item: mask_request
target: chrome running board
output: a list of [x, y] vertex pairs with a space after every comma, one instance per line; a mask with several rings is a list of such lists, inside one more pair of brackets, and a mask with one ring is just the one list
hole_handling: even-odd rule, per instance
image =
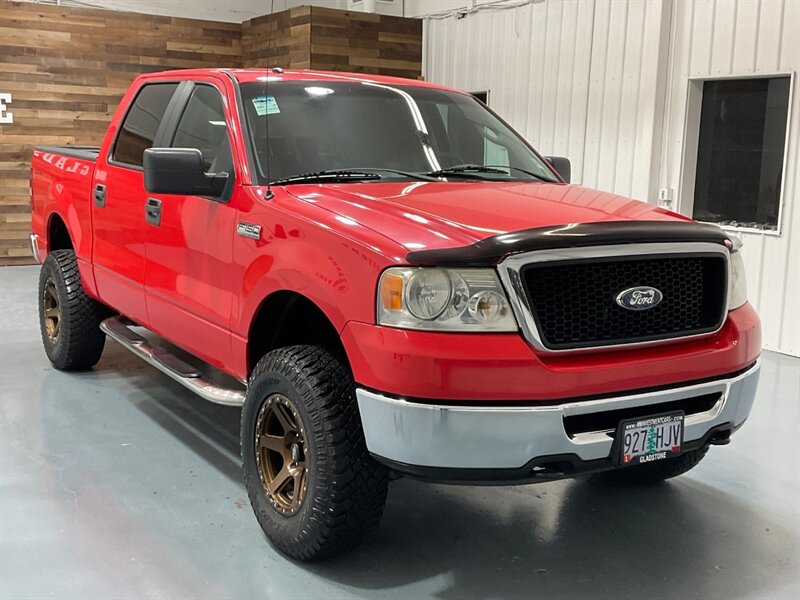
[[245, 391], [220, 387], [204, 378], [198, 370], [184, 361], [168, 349], [162, 346], [154, 345], [147, 339], [130, 328], [138, 325], [123, 317], [118, 316], [106, 319], [100, 325], [101, 330], [109, 337], [130, 351], [204, 399], [219, 404], [231, 406], [243, 406], [245, 398]]

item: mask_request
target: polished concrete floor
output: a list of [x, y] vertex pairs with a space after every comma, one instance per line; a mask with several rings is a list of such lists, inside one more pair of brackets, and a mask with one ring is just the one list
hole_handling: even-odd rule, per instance
[[705, 461], [687, 476], [649, 490], [616, 489], [578, 480], [511, 488], [447, 487], [404, 480], [393, 483], [384, 519], [377, 533], [355, 552], [324, 564], [304, 565], [286, 560], [269, 546], [253, 518], [241, 480], [238, 453], [238, 410], [205, 403], [110, 341], [101, 363], [92, 373], [66, 374], [53, 370], [41, 349], [35, 313], [36, 268], [0, 268], [0, 598], [444, 598], [799, 598], [798, 574], [799, 492], [800, 360], [767, 352], [759, 395], [752, 417], [728, 447], [713, 448]]

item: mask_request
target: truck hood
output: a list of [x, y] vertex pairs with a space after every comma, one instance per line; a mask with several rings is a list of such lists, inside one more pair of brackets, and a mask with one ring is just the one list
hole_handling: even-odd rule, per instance
[[469, 245], [495, 235], [532, 228], [567, 224], [609, 221], [686, 221], [690, 219], [640, 201], [609, 193], [573, 185], [530, 182], [465, 182], [358, 183], [317, 185], [293, 185], [286, 188], [295, 198], [312, 203], [378, 232], [411, 251]]

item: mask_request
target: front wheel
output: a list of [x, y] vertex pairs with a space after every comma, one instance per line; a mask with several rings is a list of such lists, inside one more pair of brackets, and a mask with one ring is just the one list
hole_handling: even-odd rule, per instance
[[354, 393], [354, 383], [348, 368], [328, 350], [314, 346], [294, 346], [271, 351], [259, 361], [252, 374], [242, 414], [241, 445], [244, 475], [249, 497], [258, 522], [272, 543], [290, 557], [301, 560], [314, 560], [340, 553], [352, 547], [377, 526], [383, 511], [387, 493], [388, 481], [386, 469], [371, 458], [367, 450]]

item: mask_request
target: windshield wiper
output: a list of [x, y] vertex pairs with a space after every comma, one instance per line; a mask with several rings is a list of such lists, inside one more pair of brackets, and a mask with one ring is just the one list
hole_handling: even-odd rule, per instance
[[298, 183], [319, 182], [366, 181], [382, 179], [380, 175], [376, 173], [372, 173], [361, 170], [346, 169], [340, 170], [326, 170], [322, 171], [305, 173], [277, 179], [271, 182], [272, 185], [285, 185]]
[[270, 183], [274, 185], [285, 185], [298, 183], [321, 182], [371, 181], [383, 179], [379, 172], [393, 173], [416, 180], [429, 181], [436, 181], [436, 178], [420, 173], [415, 173], [392, 169], [380, 168], [353, 168], [349, 169], [326, 170], [295, 175], [274, 180]]
[[415, 172], [409, 172], [395, 169], [366, 167], [368, 168], [360, 168], [355, 170], [367, 172], [384, 172], [398, 174], [410, 178], [423, 181], [437, 181], [436, 177], [431, 176], [427, 174]]
[[508, 175], [510, 170], [517, 171], [528, 175], [541, 181], [555, 183], [555, 180], [541, 176], [527, 170], [517, 167], [505, 165], [491, 165], [461, 164], [426, 173], [426, 175], [434, 177], [443, 177], [450, 176], [485, 179], [479, 175], [483, 173], [490, 174], [503, 174]]

